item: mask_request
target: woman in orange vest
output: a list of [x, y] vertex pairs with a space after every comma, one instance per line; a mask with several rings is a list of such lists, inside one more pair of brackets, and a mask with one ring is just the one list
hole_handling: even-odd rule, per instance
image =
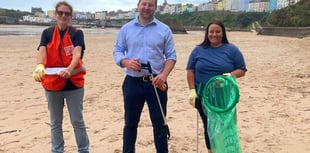
[[82, 113], [83, 108], [84, 86], [84, 75], [86, 74], [86, 70], [82, 65], [82, 56], [85, 48], [83, 32], [72, 27], [69, 24], [72, 18], [72, 14], [73, 10], [71, 5], [64, 1], [56, 3], [55, 18], [58, 24], [53, 27], [45, 29], [42, 34], [37, 56], [37, 65], [33, 73], [34, 80], [42, 83], [48, 103], [48, 107], [50, 114], [51, 138], [51, 152], [63, 153], [64, 149], [64, 143], [62, 126], [63, 116], [63, 111], [65, 100], [68, 110], [71, 123], [74, 129], [75, 137], [79, 153], [89, 153], [89, 141]]

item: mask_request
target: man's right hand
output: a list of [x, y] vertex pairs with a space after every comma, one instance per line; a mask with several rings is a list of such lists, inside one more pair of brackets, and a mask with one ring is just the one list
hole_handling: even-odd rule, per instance
[[190, 89], [189, 96], [189, 102], [195, 109], [195, 102], [197, 97], [198, 97], [196, 93], [196, 90], [194, 89]]
[[141, 64], [139, 62], [139, 58], [135, 58], [133, 59], [123, 59], [121, 62], [122, 65], [128, 69], [133, 71], [137, 71], [141, 70]]
[[38, 82], [42, 82], [44, 78], [45, 72], [45, 68], [43, 64], [38, 64], [33, 72], [33, 76], [34, 80]]

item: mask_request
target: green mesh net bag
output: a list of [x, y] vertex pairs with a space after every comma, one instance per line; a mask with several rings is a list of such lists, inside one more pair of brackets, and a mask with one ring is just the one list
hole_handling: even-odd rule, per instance
[[234, 77], [230, 76], [224, 76], [216, 76], [210, 79], [205, 86], [203, 90], [202, 100], [202, 104], [204, 113], [208, 116], [208, 123], [207, 128], [211, 145], [212, 153], [241, 153], [240, 141], [236, 122], [237, 120], [236, 113], [236, 109], [235, 107], [239, 100], [239, 89], [235, 81]]

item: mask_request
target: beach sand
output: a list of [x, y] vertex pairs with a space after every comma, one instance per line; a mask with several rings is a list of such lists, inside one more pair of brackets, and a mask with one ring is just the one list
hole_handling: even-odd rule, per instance
[[[237, 106], [238, 116], [238, 127], [242, 149], [244, 153], [310, 153], [310, 38], [299, 39], [297, 38], [270, 36], [263, 36], [248, 32], [228, 32], [228, 39], [242, 50], [248, 69], [246, 76], [237, 80], [240, 88], [240, 100]], [[36, 49], [41, 37], [37, 36], [0, 36], [0, 64], [1, 68], [0, 87], [0, 153], [45, 153], [50, 152], [50, 137], [49, 118], [46, 99], [41, 85], [33, 80], [32, 75], [36, 61]], [[113, 60], [112, 52], [117, 30], [113, 29], [109, 32], [102, 34], [85, 34], [86, 48], [84, 62], [87, 69], [84, 108], [84, 116], [90, 140], [90, 152], [95, 153], [119, 153], [122, 149], [122, 131], [124, 123], [123, 116], [124, 112], [121, 85], [125, 75], [124, 70], [116, 66]], [[169, 142], [169, 153], [197, 153], [197, 112], [188, 102], [188, 92], [185, 69], [188, 57], [194, 46], [203, 41], [204, 31], [190, 31], [188, 35], [182, 34], [174, 35], [178, 58], [177, 64], [168, 79], [169, 87], [169, 95], [167, 121], [172, 136]], [[151, 124], [146, 106], [145, 105], [139, 126], [136, 147], [136, 153], [155, 153]], [[65, 107], [63, 126], [65, 142], [65, 153], [71, 153], [76, 152], [75, 136], [68, 117], [68, 113]], [[198, 128], [199, 152], [206, 152], [203, 134], [202, 122], [199, 118]]]

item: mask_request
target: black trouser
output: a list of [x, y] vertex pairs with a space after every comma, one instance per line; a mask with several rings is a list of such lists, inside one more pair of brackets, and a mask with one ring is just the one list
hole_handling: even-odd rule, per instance
[[[137, 129], [143, 107], [146, 101], [147, 103], [153, 128], [155, 146], [158, 153], [167, 153], [168, 151], [167, 129], [164, 122], [158, 102], [153, 86], [151, 81], [148, 81], [141, 78], [136, 77], [126, 76], [122, 86], [123, 90], [124, 101], [125, 115], [125, 124], [123, 134], [123, 153], [135, 153], [135, 145], [137, 134]], [[166, 117], [167, 95], [167, 91], [157, 90], [159, 95], [160, 100], [163, 110]]]
[[208, 149], [212, 149], [211, 148], [210, 142], [207, 129], [207, 117], [204, 113], [202, 106], [202, 101], [201, 97], [200, 97], [196, 99], [196, 106], [195, 106], [198, 111], [203, 122], [204, 128], [204, 130], [205, 142]]

